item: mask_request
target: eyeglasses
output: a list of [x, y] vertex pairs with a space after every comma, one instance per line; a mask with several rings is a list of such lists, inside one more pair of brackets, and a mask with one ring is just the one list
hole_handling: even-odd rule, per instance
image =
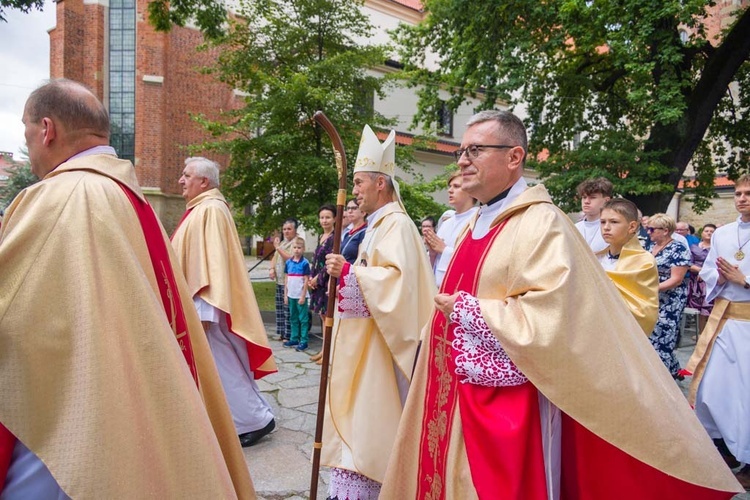
[[482, 148], [509, 149], [517, 146], [507, 145], [470, 145], [465, 148], [460, 148], [454, 151], [454, 157], [458, 162], [464, 154], [467, 153], [467, 157], [470, 159], [479, 157], [479, 153]]
[[663, 230], [667, 228], [659, 227], [647, 227], [646, 230], [649, 233], [651, 233], [656, 230], [659, 229]]

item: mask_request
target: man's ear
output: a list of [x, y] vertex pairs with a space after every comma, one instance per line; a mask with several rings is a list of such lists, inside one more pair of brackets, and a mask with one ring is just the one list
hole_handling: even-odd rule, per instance
[[53, 120], [48, 117], [42, 118], [43, 142], [44, 146], [48, 146], [56, 139], [58, 132], [56, 126]]
[[516, 170], [522, 166], [526, 153], [522, 147], [517, 146], [508, 150], [509, 157], [508, 168], [511, 170]]

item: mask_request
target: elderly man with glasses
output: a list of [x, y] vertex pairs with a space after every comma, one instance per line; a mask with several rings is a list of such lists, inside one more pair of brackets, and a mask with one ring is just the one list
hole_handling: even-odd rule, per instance
[[483, 111], [470, 119], [458, 154], [463, 180], [462, 189], [483, 203], [463, 238], [459, 241], [445, 275], [432, 319], [422, 333], [422, 346], [380, 498], [523, 498], [528, 499], [583, 498], [666, 498], [730, 497], [739, 487], [644, 336], [632, 334], [640, 327], [567, 215], [554, 206], [544, 186], [527, 187], [522, 174], [528, 147], [524, 125], [514, 114], [503, 111]]

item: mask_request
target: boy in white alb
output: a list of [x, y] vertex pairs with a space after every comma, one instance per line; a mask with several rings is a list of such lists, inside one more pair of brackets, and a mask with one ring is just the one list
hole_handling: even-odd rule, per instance
[[608, 244], [602, 237], [600, 226], [600, 215], [603, 205], [612, 198], [613, 185], [609, 180], [603, 177], [588, 179], [577, 186], [577, 193], [581, 201], [581, 205], [584, 218], [575, 225], [578, 230], [594, 253], [601, 251], [607, 248]]

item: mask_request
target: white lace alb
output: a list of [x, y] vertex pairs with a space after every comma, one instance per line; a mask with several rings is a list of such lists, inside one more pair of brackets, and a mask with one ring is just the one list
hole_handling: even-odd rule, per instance
[[371, 316], [363, 297], [356, 276], [354, 272], [350, 272], [342, 277], [339, 292], [338, 308], [342, 319], [359, 318], [369, 318]]
[[456, 367], [455, 371], [461, 382], [490, 387], [516, 386], [524, 383], [528, 380], [507, 355], [497, 338], [492, 333], [481, 314], [478, 299], [465, 292], [460, 293], [450, 317], [451, 322], [456, 323], [452, 345], [456, 353], [455, 361]]
[[337, 468], [331, 468], [329, 491], [329, 497], [341, 500], [377, 500], [381, 489], [381, 484], [362, 475], [349, 470]]

